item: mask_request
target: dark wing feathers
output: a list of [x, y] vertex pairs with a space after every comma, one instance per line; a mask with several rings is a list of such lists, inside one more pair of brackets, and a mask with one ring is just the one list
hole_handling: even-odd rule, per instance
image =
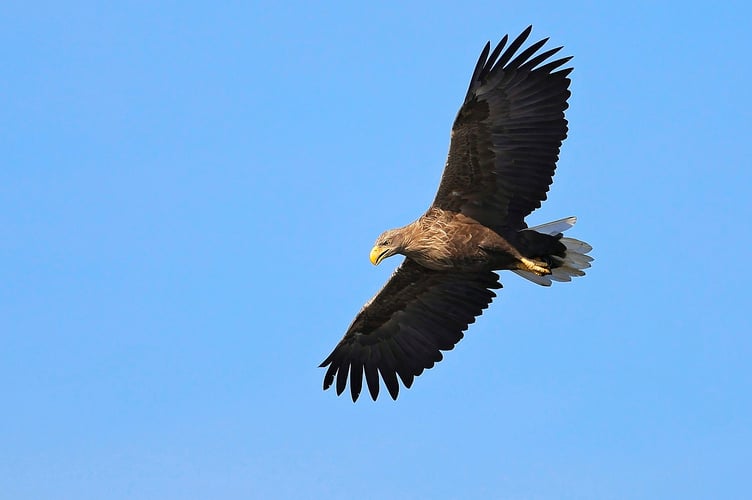
[[451, 350], [462, 337], [463, 332], [490, 303], [496, 294], [491, 290], [500, 288], [497, 275], [491, 271], [473, 272], [451, 272], [431, 271], [406, 258], [384, 287], [358, 314], [341, 341], [321, 365], [328, 368], [324, 380], [324, 390], [334, 384], [338, 395], [345, 390], [349, 376], [352, 400], [356, 401], [362, 389], [364, 375], [371, 397], [376, 401], [379, 391], [379, 373], [392, 399], [396, 399], [399, 391], [398, 376], [406, 387], [411, 387], [414, 378], [442, 359], [441, 350]]
[[475, 68], [464, 103], [455, 119], [446, 167], [433, 205], [443, 209], [463, 213], [500, 232], [525, 228], [524, 218], [542, 203], [552, 181], [561, 144], [567, 133], [567, 123], [563, 115], [567, 105], [570, 68], [555, 71], [572, 58], [566, 57], [542, 64], [559, 51], [561, 47], [550, 49], [536, 55], [549, 39], [538, 41], [517, 54], [531, 32], [530, 26], [504, 50], [507, 40], [506, 36], [489, 55], [491, 45], [486, 45]]

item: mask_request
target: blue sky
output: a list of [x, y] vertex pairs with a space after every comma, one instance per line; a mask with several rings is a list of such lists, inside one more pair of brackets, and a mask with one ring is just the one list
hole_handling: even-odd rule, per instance
[[[750, 8], [741, 2], [681, 4], [578, 2], [479, 3], [389, 2], [365, 8], [352, 3], [264, 2], [131, 2], [116, 6], [82, 2], [9, 2], [0, 13], [0, 149], [0, 340], [0, 489], [6, 498], [599, 498], [742, 498], [750, 491], [752, 351], [748, 262], [750, 235]], [[424, 373], [398, 400], [352, 401], [321, 390], [322, 370], [317, 368], [364, 302], [381, 287], [400, 258], [372, 267], [367, 254], [380, 231], [408, 223], [428, 207], [437, 186], [448, 145], [449, 129], [483, 44], [528, 26], [574, 57], [567, 138], [548, 202], [528, 219], [532, 225], [574, 214], [580, 219], [572, 234], [593, 243], [594, 266], [585, 278], [544, 290], [506, 272], [498, 299], [436, 368]]]

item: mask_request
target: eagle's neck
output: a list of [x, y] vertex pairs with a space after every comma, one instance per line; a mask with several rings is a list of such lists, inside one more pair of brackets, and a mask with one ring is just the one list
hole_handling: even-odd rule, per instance
[[428, 213], [400, 230], [403, 240], [401, 253], [422, 265], [431, 269], [441, 270], [453, 268], [452, 256], [451, 233], [447, 218], [442, 214]]

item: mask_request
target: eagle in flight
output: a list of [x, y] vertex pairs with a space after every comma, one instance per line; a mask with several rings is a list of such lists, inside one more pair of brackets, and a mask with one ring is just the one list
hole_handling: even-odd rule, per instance
[[564, 112], [568, 104], [571, 67], [561, 69], [572, 57], [550, 60], [562, 47], [540, 51], [549, 39], [543, 39], [520, 51], [533, 27], [528, 27], [508, 45], [506, 35], [492, 51], [487, 42], [475, 67], [466, 96], [453, 124], [448, 157], [434, 201], [425, 213], [409, 225], [381, 233], [369, 255], [374, 266], [392, 255], [401, 254], [406, 257], [384, 286], [359, 312], [339, 343], [320, 366], [326, 369], [323, 385], [325, 390], [334, 384], [339, 396], [349, 383], [352, 400], [357, 401], [365, 380], [372, 399], [377, 400], [381, 379], [393, 400], [399, 395], [399, 380], [409, 389], [416, 377], [442, 359], [442, 351], [452, 350], [474, 319], [490, 304], [501, 284], [495, 271], [510, 270], [539, 285], [548, 286], [554, 281], [569, 281], [591, 265], [591, 245], [562, 235], [577, 222], [574, 216], [528, 229], [524, 218], [541, 205], [552, 182], [561, 145], [568, 132]]

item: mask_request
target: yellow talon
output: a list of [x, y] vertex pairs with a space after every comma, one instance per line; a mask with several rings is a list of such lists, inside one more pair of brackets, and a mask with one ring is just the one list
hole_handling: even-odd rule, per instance
[[520, 269], [532, 272], [538, 275], [538, 276], [542, 276], [551, 274], [551, 271], [544, 262], [531, 260], [524, 257], [521, 260]]

